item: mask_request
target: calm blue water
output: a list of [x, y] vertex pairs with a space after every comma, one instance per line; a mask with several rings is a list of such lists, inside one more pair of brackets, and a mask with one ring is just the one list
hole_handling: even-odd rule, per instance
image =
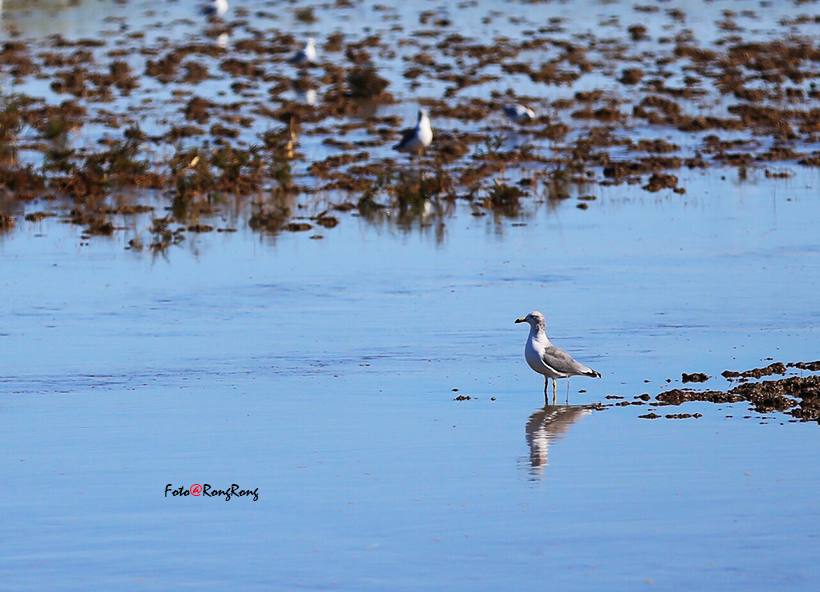
[[[627, 186], [606, 189], [586, 212], [565, 201], [556, 209], [534, 204], [524, 226], [461, 214], [447, 220], [444, 233], [404, 232], [348, 216], [321, 241], [302, 233], [265, 238], [248, 231], [197, 236], [160, 257], [124, 250], [127, 233], [81, 245], [76, 229], [53, 220], [20, 226], [2, 239], [2, 419], [0, 468], [8, 494], [1, 498], [0, 588], [11, 590], [209, 588], [227, 584], [251, 589], [494, 590], [546, 584], [566, 590], [643, 588], [645, 580], [664, 590], [806, 589], [818, 576], [818, 425], [788, 423], [778, 415], [762, 422], [744, 406], [691, 405], [671, 410], [704, 414], [698, 420], [642, 420], [647, 406], [616, 407], [544, 423], [542, 381], [526, 367], [522, 353], [526, 332], [512, 320], [534, 308], [547, 312], [553, 340], [604, 374], [602, 381], [572, 380], [573, 405], [658, 392], [681, 372], [746, 369], [770, 356], [786, 361], [816, 358], [818, 269], [816, 175], [738, 185], [696, 172], [683, 180], [688, 195], [657, 199]], [[259, 499], [165, 498], [165, 487], [196, 484], [258, 489]]]

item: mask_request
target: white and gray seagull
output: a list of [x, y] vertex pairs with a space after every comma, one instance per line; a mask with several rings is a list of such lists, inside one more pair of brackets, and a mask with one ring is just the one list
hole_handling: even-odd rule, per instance
[[419, 109], [418, 114], [418, 120], [415, 127], [403, 131], [402, 139], [392, 148], [398, 151], [419, 155], [427, 147], [432, 143], [433, 134], [428, 114], [425, 109]]
[[305, 47], [292, 56], [288, 61], [291, 65], [300, 66], [305, 66], [315, 62], [317, 55], [315, 44], [315, 40], [312, 38], [308, 38]]
[[227, 0], [209, 0], [202, 6], [201, 11], [203, 15], [210, 16], [217, 16], [222, 17], [227, 11], [229, 7]]
[[[575, 360], [568, 354], [551, 343], [545, 331], [545, 317], [540, 311], [533, 311], [525, 317], [517, 319], [515, 323], [529, 322], [530, 331], [525, 348], [525, 358], [530, 367], [535, 371], [545, 376], [544, 394], [547, 399], [548, 379], [553, 378], [553, 402], [556, 398], [556, 380], [576, 376], [586, 376], [594, 378], [600, 378], [601, 374]], [[569, 393], [569, 381], [567, 384]]]
[[524, 124], [529, 123], [535, 120], [536, 116], [533, 110], [520, 104], [510, 104], [504, 106], [503, 110], [505, 114], [509, 119], [518, 124]]

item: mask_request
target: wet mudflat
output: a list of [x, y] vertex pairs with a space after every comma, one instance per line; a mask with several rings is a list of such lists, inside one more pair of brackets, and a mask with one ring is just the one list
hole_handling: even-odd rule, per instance
[[[128, 4], [129, 14], [80, 4], [3, 12], [5, 96], [12, 150], [4, 161], [0, 331], [0, 466], [7, 494], [0, 498], [0, 589], [179, 589], [499, 590], [545, 585], [558, 589], [805, 590], [818, 579], [818, 423], [776, 397], [772, 406], [749, 385], [783, 379], [816, 382], [814, 368], [784, 365], [818, 360], [819, 199], [810, 116], [814, 59], [808, 50], [785, 56], [778, 46], [727, 49], [745, 39], [776, 40], [811, 31], [814, 17], [754, 4], [727, 15], [708, 2], [682, 20], [673, 9], [594, 4], [595, 21], [612, 30], [615, 69], [598, 54], [603, 33], [584, 39], [568, 5], [534, 5], [556, 20], [537, 33], [525, 5], [482, 4], [460, 13], [447, 2], [428, 15], [411, 2], [395, 9], [340, 3], [314, 15], [258, 6], [210, 24], [194, 17], [183, 3]], [[572, 379], [569, 400], [559, 383], [559, 405], [543, 405], [543, 382], [522, 359], [526, 331], [512, 321], [534, 309], [545, 311], [553, 341], [603, 374], [602, 380]], [[425, 157], [422, 172], [388, 150], [418, 100], [429, 107], [441, 142]], [[508, 84], [548, 118], [516, 132], [485, 104], [477, 104], [476, 119], [458, 119], [469, 96], [507, 95]], [[349, 75], [361, 51], [368, 51], [391, 92], [368, 115], [350, 114]], [[311, 71], [319, 98], [316, 114], [290, 85], [300, 75], [284, 63], [308, 33], [318, 38], [324, 61]], [[537, 37], [571, 40], [591, 56], [586, 62], [564, 45], [546, 67], [525, 43]], [[256, 491], [259, 499], [166, 495], [199, 484]], [[511, 38], [505, 73], [491, 63], [481, 27]], [[472, 76], [519, 76], [465, 85], [445, 66], [476, 59]], [[683, 94], [684, 71], [702, 78], [710, 94]], [[786, 374], [733, 375], [780, 362]], [[463, 12], [476, 33], [451, 39]], [[85, 109], [80, 130], [56, 123], [78, 116], [73, 102]], [[650, 63], [678, 73], [623, 73]], [[714, 63], [695, 46], [745, 63]], [[86, 56], [93, 53], [92, 75], [74, 70]], [[364, 21], [383, 37], [362, 43]], [[763, 118], [749, 103], [779, 107]]]

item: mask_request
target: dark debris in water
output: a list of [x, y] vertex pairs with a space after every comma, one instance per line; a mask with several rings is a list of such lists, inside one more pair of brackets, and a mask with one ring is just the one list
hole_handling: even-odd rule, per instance
[[[697, 391], [689, 389], [672, 389], [656, 395], [657, 405], [679, 405], [691, 401], [709, 402], [719, 404], [730, 403], [749, 402], [754, 410], [760, 413], [780, 412], [788, 414], [801, 421], [816, 421], [820, 424], [820, 374], [807, 376], [794, 376], [775, 380], [747, 381], [732, 388], [727, 391], [715, 390]], [[765, 368], [758, 368], [743, 372], [730, 373], [730, 377], [758, 378], [778, 374], [785, 374], [787, 365], [777, 362]], [[820, 370], [820, 361], [807, 363], [789, 363], [788, 367], [810, 370]]]
[[723, 377], [731, 380], [738, 379], [759, 378], [776, 374], [784, 375], [787, 371], [787, 366], [780, 362], [776, 362], [762, 368], [756, 368], [742, 372], [738, 372], [727, 370], [721, 373]]
[[15, 224], [15, 220], [14, 216], [8, 214], [0, 213], [0, 231], [6, 231], [14, 228]]
[[685, 383], [694, 382], [698, 383], [705, 382], [709, 379], [709, 376], [704, 373], [693, 373], [689, 374], [685, 373], [682, 373], [682, 382]]

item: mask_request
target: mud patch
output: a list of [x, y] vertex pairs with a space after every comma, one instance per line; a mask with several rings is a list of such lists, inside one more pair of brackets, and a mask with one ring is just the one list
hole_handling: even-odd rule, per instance
[[[820, 424], [820, 375], [811, 375], [743, 383], [727, 391], [716, 390], [696, 391], [689, 389], [673, 389], [656, 395], [657, 405], [680, 405], [690, 401], [709, 402], [719, 404], [730, 403], [749, 402], [753, 410], [759, 413], [781, 412], [801, 421], [816, 421]], [[756, 378], [786, 373], [788, 367], [803, 369], [820, 369], [820, 362], [785, 364], [778, 362], [764, 368], [757, 368], [743, 372], [723, 372], [729, 378]]]

